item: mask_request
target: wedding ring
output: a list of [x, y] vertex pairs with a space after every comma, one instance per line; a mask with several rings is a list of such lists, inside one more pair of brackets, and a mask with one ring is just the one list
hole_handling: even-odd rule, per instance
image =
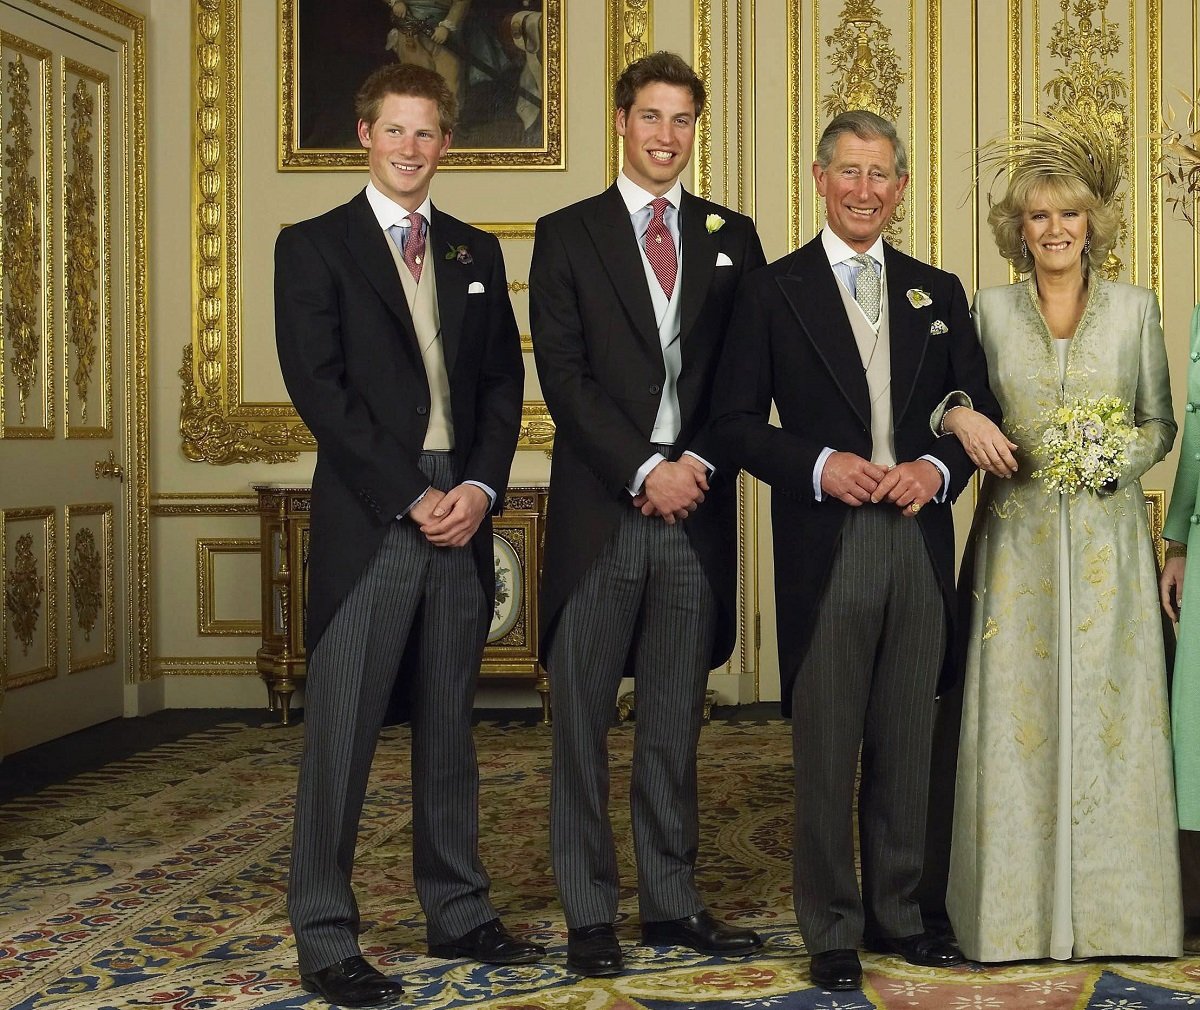
[[918, 513], [922, 507], [922, 504], [914, 500], [911, 504], [911, 510], [914, 515]]

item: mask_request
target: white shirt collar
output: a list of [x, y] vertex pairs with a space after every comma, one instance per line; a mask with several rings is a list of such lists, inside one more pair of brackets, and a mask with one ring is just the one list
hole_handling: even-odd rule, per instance
[[[859, 254], [832, 231], [827, 223], [823, 228], [821, 234], [822, 245], [831, 265], [836, 265], [850, 259]], [[882, 234], [866, 252], [870, 256], [880, 264], [881, 270], [885, 262], [884, 255], [884, 244]]]
[[[656, 197], [628, 178], [623, 171], [618, 173], [616, 184], [630, 215], [634, 214], [650, 204]], [[682, 191], [682, 185], [678, 176], [672, 187], [663, 195], [677, 211], [679, 207]]]
[[[368, 201], [381, 229], [386, 230], [396, 224], [407, 226], [410, 212], [386, 196], [369, 181], [365, 190]], [[430, 222], [431, 200], [428, 195], [416, 211], [422, 215], [426, 222]]]

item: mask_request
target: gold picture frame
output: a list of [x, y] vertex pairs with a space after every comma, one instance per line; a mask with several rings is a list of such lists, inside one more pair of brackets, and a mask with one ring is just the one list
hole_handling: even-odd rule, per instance
[[564, 169], [564, 65], [562, 0], [513, 0], [509, 3], [468, 6], [460, 24], [453, 25], [450, 0], [413, 0], [402, 16], [382, 0], [279, 0], [280, 105], [279, 170], [363, 170], [366, 159], [354, 133], [353, 97], [358, 86], [372, 68], [400, 58], [439, 70], [451, 83], [461, 106], [453, 145], [440, 164], [441, 169]]

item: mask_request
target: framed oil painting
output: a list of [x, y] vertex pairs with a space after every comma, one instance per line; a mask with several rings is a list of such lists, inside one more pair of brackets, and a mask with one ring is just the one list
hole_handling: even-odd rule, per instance
[[563, 169], [563, 104], [562, 0], [337, 0], [280, 0], [280, 135], [279, 166], [281, 170], [362, 169], [366, 157], [356, 138], [353, 102], [356, 89], [373, 69], [390, 61], [408, 62], [435, 69], [447, 79], [459, 100], [459, 119], [451, 148], [440, 167], [480, 169]]

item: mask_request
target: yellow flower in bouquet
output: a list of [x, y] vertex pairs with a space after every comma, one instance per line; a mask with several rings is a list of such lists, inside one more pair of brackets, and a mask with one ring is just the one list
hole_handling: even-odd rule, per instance
[[1106, 396], [1094, 399], [1077, 398], [1049, 411], [1046, 430], [1039, 445], [1039, 454], [1047, 462], [1031, 476], [1043, 481], [1049, 489], [1069, 494], [1084, 490], [1097, 491], [1117, 479], [1128, 460], [1128, 446], [1135, 436], [1128, 406], [1119, 396]]

